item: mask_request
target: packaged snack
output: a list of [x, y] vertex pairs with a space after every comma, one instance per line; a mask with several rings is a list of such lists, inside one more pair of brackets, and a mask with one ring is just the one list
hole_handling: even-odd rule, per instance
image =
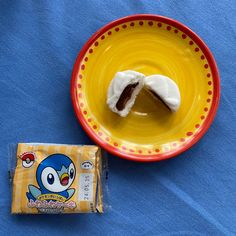
[[101, 151], [97, 146], [88, 146], [66, 145], [48, 144], [20, 143], [17, 148], [16, 163], [13, 180], [12, 209], [12, 214], [37, 214], [42, 213], [46, 214], [65, 213], [74, 213], [103, 212], [102, 175], [102, 168], [103, 170]]

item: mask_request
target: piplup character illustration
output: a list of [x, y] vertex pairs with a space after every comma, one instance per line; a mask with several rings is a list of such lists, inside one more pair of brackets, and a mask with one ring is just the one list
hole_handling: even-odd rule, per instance
[[62, 154], [52, 154], [46, 158], [41, 162], [37, 168], [36, 173], [36, 179], [39, 187], [32, 185], [28, 185], [29, 192], [26, 193], [28, 200], [36, 200], [40, 195], [47, 194], [57, 194], [66, 198], [66, 201], [70, 199], [73, 195], [76, 189], [70, 188], [75, 178], [76, 172], [75, 166], [71, 159], [67, 156]]

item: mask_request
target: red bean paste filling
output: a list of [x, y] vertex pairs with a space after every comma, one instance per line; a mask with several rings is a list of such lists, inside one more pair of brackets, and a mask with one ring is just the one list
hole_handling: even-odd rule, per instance
[[116, 107], [118, 111], [122, 111], [125, 107], [127, 103], [130, 99], [134, 90], [138, 85], [140, 83], [136, 82], [138, 83], [130, 84], [127, 86], [125, 88], [120, 96], [120, 97], [116, 104]]
[[167, 109], [168, 107], [168, 111], [169, 109], [171, 112], [171, 110], [167, 104], [162, 100], [160, 96], [153, 91], [149, 89], [149, 90], [153, 96], [163, 104], [164, 104]]

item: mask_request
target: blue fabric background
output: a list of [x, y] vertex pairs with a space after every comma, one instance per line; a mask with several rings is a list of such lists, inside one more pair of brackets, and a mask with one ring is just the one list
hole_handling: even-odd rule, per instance
[[[144, 0], [81, 0], [60, 1], [0, 0], [0, 142], [0, 235], [149, 235], [236, 235], [236, 140], [235, 136], [236, 126], [236, 97], [235, 92], [236, 52], [235, 48], [236, 34], [236, 0], [168, 0], [164, 1]], [[75, 118], [71, 104], [69, 88], [72, 68], [76, 57], [82, 46], [93, 33], [107, 23], [117, 18], [136, 13], [153, 13], [167, 16], [178, 20], [193, 29], [208, 45], [216, 58], [221, 76], [221, 84], [222, 92], [220, 106], [215, 121], [206, 135], [190, 150], [174, 159], [157, 163], [148, 164], [132, 163], [110, 155], [109, 203], [112, 207], [105, 215], [91, 214], [87, 215], [57, 216], [10, 216], [10, 205], [11, 201], [7, 170], [8, 166], [8, 144], [25, 141], [83, 144], [91, 144], [92, 142], [83, 131]]]

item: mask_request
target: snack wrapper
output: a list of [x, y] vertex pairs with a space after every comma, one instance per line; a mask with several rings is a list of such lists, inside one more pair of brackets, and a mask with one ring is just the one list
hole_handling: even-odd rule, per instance
[[103, 214], [102, 174], [103, 170], [102, 157], [100, 148], [96, 146], [63, 145], [53, 144], [19, 143], [17, 148], [16, 159], [16, 164], [13, 179], [12, 207], [11, 212], [14, 214], [34, 214], [81, 213], [98, 212]]

